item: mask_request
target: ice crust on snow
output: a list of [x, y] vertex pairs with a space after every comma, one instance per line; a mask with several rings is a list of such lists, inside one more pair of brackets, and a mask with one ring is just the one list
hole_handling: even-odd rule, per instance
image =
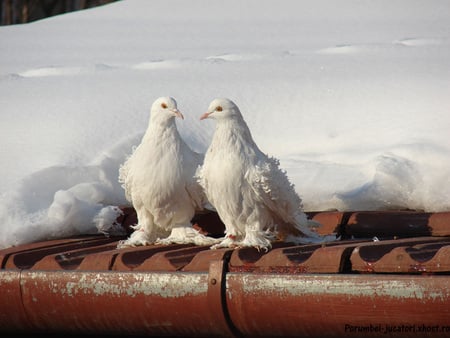
[[198, 119], [214, 97], [229, 97], [239, 105], [257, 143], [263, 151], [278, 158], [302, 198], [306, 210], [368, 210], [404, 208], [438, 211], [450, 211], [450, 94], [450, 7], [447, 1], [367, 1], [345, 0], [336, 5], [334, 1], [324, 0], [311, 3], [288, 0], [281, 4], [273, 0], [228, 1], [128, 0], [89, 10], [64, 15], [24, 25], [0, 27], [0, 108], [1, 119], [0, 214], [0, 247], [44, 239], [105, 230], [119, 212], [114, 206], [126, 203], [123, 190], [117, 182], [119, 166], [139, 142], [148, 123], [150, 104], [159, 96], [169, 95], [176, 98], [186, 120], [177, 122], [183, 138], [196, 151], [205, 151], [211, 139], [215, 124]]

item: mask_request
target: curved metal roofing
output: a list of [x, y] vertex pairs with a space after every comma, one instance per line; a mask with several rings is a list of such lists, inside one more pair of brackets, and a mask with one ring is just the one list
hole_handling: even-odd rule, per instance
[[[147, 334], [152, 335], [286, 336], [323, 337], [347, 334], [372, 327], [373, 334], [386, 335], [387, 328], [410, 324], [410, 334], [417, 336], [420, 324], [427, 328], [440, 327], [432, 335], [448, 336], [450, 319], [450, 213], [428, 213], [408, 211], [382, 212], [330, 212], [310, 213], [311, 217], [323, 224], [319, 231], [323, 234], [339, 233], [341, 240], [322, 244], [297, 245], [276, 241], [268, 254], [249, 248], [211, 250], [204, 246], [182, 245], [158, 245], [121, 249], [115, 247], [123, 237], [85, 236], [39, 242], [0, 250], [0, 329], [7, 331]], [[198, 214], [194, 220], [197, 229], [214, 236], [223, 234], [223, 225], [214, 213]], [[136, 221], [135, 211], [125, 207], [120, 221], [125, 228]]]

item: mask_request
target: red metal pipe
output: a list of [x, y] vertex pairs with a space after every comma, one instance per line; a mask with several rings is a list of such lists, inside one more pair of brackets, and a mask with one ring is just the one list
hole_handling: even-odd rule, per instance
[[2, 307], [9, 298], [9, 311], [1, 310], [0, 324], [3, 330], [92, 333], [203, 336], [272, 336], [339, 337], [360, 330], [370, 330], [371, 336], [389, 337], [397, 334], [392, 328], [399, 330], [404, 326], [402, 337], [417, 337], [422, 327], [431, 330], [433, 337], [447, 337], [450, 333], [450, 293], [447, 276], [353, 275], [331, 275], [226, 273], [223, 261], [211, 262], [209, 273], [180, 272], [160, 273], [103, 271], [99, 272], [65, 271], [1, 271], [3, 289], [1, 297]]
[[74, 272], [62, 271], [56, 272], [34, 271], [24, 271], [21, 282], [24, 307], [31, 327], [39, 331], [56, 332], [145, 334], [152, 335], [221, 335], [221, 329], [211, 311], [208, 301], [208, 273], [149, 273], [127, 272]]
[[22, 300], [21, 287], [20, 283], [21, 279], [21, 270], [2, 270], [0, 273], [0, 328], [4, 330], [10, 330], [12, 331], [17, 329], [22, 330], [27, 330], [31, 329]]
[[279, 336], [326, 337], [361, 336], [369, 332], [371, 336], [385, 337], [396, 336], [401, 332], [401, 337], [423, 337], [430, 333], [435, 337], [448, 337], [450, 333], [450, 291], [448, 287], [448, 277], [444, 276], [357, 275], [271, 275], [232, 273], [227, 276], [227, 305], [231, 320], [244, 336]]

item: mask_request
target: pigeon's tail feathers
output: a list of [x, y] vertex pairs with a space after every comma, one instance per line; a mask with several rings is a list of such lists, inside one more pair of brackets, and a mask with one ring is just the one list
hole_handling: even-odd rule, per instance
[[314, 230], [322, 225], [318, 222], [307, 218], [306, 214], [302, 213], [297, 213], [295, 216], [295, 220], [292, 225], [288, 227], [284, 226], [282, 227], [283, 231], [281, 231], [282, 239], [286, 242], [292, 242], [296, 244], [318, 243], [322, 243], [329, 242], [337, 240], [336, 235], [329, 235], [323, 236], [319, 234]]
[[313, 220], [309, 219], [308, 218], [307, 223], [308, 228], [315, 229], [322, 227], [322, 224], [320, 222]]
[[320, 236], [313, 230], [315, 229], [322, 226], [319, 222], [309, 219], [308, 219], [306, 214], [302, 212], [297, 212], [294, 217], [295, 221], [294, 224], [295, 228], [305, 235], [306, 236], [311, 237], [315, 237]]
[[294, 236], [290, 235], [285, 238], [285, 242], [292, 242], [296, 244], [318, 244], [322, 243], [333, 242], [339, 240], [339, 238], [334, 235], [327, 235], [323, 236], [315, 234], [317, 235], [314, 237], [310, 237]]

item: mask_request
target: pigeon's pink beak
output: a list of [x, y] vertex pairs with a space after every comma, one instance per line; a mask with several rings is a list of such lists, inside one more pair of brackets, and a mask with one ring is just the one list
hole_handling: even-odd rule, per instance
[[203, 114], [200, 118], [200, 120], [203, 120], [208, 118], [211, 113], [209, 112], [207, 112]]
[[178, 117], [184, 120], [184, 116], [183, 115], [180, 111], [176, 109], [175, 109], [170, 110], [174, 113], [175, 117]]

